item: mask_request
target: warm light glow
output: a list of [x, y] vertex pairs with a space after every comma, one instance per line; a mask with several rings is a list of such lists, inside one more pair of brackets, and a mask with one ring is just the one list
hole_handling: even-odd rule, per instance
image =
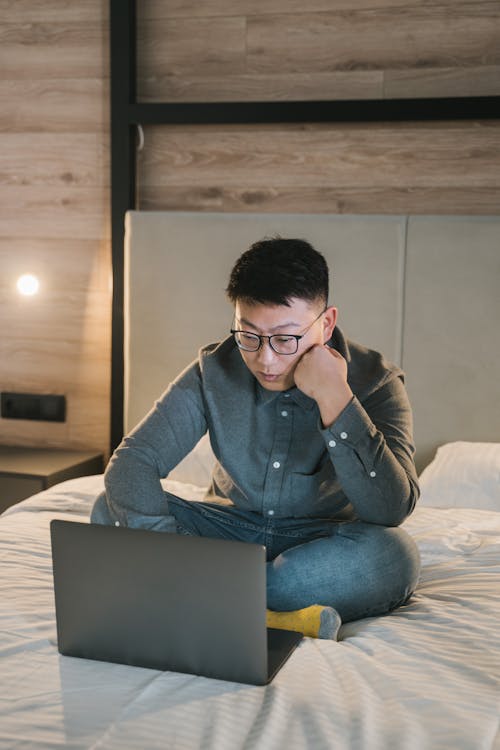
[[40, 284], [38, 278], [31, 274], [25, 274], [18, 278], [17, 284], [17, 288], [19, 293], [26, 296], [30, 296], [34, 295], [38, 292]]

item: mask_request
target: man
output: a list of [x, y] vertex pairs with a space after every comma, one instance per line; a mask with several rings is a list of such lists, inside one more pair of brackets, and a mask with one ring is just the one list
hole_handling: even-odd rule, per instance
[[[231, 337], [202, 349], [197, 360], [177, 377], [147, 416], [118, 447], [105, 473], [106, 492], [96, 501], [91, 521], [260, 543], [267, 547], [268, 625], [299, 630], [312, 636], [336, 638], [340, 622], [384, 613], [404, 603], [413, 591], [419, 575], [419, 555], [414, 541], [398, 526], [412, 511], [419, 493], [413, 457], [411, 411], [403, 382], [403, 373], [379, 354], [347, 340], [336, 326], [337, 309], [328, 304], [328, 268], [322, 255], [304, 240], [275, 238], [257, 242], [236, 261], [226, 291], [235, 308]], [[206, 503], [191, 503], [163, 491], [160, 483], [208, 430], [216, 461]]]

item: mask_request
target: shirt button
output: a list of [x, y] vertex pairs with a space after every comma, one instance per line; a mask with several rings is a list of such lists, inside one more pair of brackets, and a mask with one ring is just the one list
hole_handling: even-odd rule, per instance
[[370, 477], [374, 478], [375, 476], [376, 478], [376, 473], [375, 471], [371, 471], [370, 473]]
[[290, 394], [289, 393], [285, 393], [284, 396], [284, 398], [290, 398]]
[[284, 409], [281, 413], [282, 418], [283, 417], [287, 417], [288, 416], [288, 412], [285, 410]]
[[329, 446], [329, 447], [333, 448], [336, 447], [336, 441], [334, 440], [330, 440], [328, 444]]
[[119, 521], [115, 521], [115, 524], [113, 524], [117, 527], [121, 526], [120, 525], [120, 522]]
[[341, 432], [340, 435], [341, 439], [346, 439], [348, 436], [349, 435], [345, 432]]
[[273, 468], [278, 469], [279, 469], [281, 465], [279, 461], [275, 461], [273, 464]]
[[271, 516], [273, 516], [275, 511], [271, 509], [271, 510], [268, 511], [268, 515]]

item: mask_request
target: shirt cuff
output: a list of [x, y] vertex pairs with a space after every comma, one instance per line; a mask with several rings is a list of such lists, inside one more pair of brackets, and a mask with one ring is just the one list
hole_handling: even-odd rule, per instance
[[377, 431], [375, 426], [355, 395], [351, 400], [333, 423], [327, 429], [321, 426], [320, 430], [329, 449], [342, 445], [355, 447], [362, 441], [369, 437], [373, 437]]

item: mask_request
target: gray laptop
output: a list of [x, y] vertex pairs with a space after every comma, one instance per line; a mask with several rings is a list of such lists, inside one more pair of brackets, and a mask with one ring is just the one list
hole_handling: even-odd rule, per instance
[[51, 531], [58, 646], [60, 654], [163, 670], [182, 672], [230, 681], [261, 685], [270, 681], [303, 637], [297, 632], [266, 629], [266, 586], [265, 547], [255, 544], [59, 520], [52, 520]]

